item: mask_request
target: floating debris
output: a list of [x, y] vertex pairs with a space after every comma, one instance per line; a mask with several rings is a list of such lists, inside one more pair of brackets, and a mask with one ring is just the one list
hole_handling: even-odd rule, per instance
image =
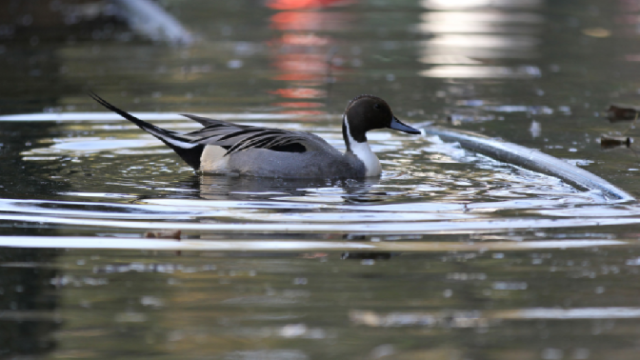
[[619, 147], [625, 147], [630, 148], [633, 142], [632, 138], [628, 137], [617, 137], [602, 135], [600, 139], [600, 144], [602, 149], [609, 149]]
[[606, 38], [611, 36], [612, 35], [612, 31], [604, 28], [598, 27], [594, 27], [596, 28], [587, 28], [582, 30], [582, 33], [588, 36], [598, 38]]
[[145, 232], [143, 237], [145, 238], [162, 239], [170, 239], [181, 240], [181, 231], [179, 230], [163, 230], [159, 231], [149, 231]]
[[607, 112], [607, 118], [610, 122], [623, 121], [632, 121], [637, 120], [638, 116], [640, 112], [640, 107], [636, 106], [629, 105], [615, 104], [611, 104]]

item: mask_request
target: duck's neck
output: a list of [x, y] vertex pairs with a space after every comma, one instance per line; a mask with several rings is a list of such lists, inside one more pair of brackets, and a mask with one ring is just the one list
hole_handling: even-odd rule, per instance
[[380, 176], [381, 172], [381, 166], [379, 160], [375, 154], [371, 149], [367, 141], [366, 140], [366, 135], [363, 142], [357, 142], [352, 135], [350, 131], [347, 115], [343, 115], [343, 121], [342, 130], [347, 149], [346, 152], [355, 155], [358, 159], [364, 163], [365, 169], [365, 177], [373, 177]]

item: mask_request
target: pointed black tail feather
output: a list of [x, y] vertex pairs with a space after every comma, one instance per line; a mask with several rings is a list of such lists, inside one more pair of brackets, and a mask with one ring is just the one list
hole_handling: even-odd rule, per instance
[[93, 92], [89, 92], [89, 96], [106, 108], [116, 113], [137, 125], [138, 127], [156, 137], [176, 152], [185, 162], [196, 170], [200, 169], [200, 159], [204, 149], [204, 145], [193, 142], [174, 131], [163, 129], [140, 119], [122, 110], [111, 104]]

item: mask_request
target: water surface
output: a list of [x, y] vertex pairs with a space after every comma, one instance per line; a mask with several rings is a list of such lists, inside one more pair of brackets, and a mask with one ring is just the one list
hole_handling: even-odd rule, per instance
[[[601, 114], [609, 103], [637, 102], [637, 8], [632, 2], [588, 0], [576, 4], [535, 0], [508, 1], [320, 1], [311, 9], [302, 1], [250, 1], [214, 2], [191, 0], [162, 2], [198, 39], [188, 47], [149, 40], [111, 17], [44, 22], [39, 15], [17, 7], [0, 28], [1, 123], [0, 206], [0, 358], [366, 359], [636, 359], [640, 311], [639, 297], [638, 204], [608, 201], [596, 192], [582, 192], [556, 179], [474, 154], [437, 138], [376, 130], [368, 137], [385, 170], [380, 180], [357, 181], [293, 180], [199, 176], [161, 143], [128, 122], [106, 114], [85, 93], [91, 89], [113, 103], [174, 131], [191, 131], [200, 126], [173, 114], [196, 113], [246, 124], [312, 131], [342, 150], [340, 115], [348, 100], [363, 92], [385, 97], [401, 120], [418, 125], [428, 122], [474, 131], [537, 149], [589, 170], [638, 197], [638, 158], [633, 149], [600, 150], [598, 139], [602, 134], [635, 136], [632, 123], [608, 123]], [[165, 229], [169, 238], [148, 238]]]

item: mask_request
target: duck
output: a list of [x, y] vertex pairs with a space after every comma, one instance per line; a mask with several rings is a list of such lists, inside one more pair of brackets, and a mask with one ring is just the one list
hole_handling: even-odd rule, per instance
[[204, 128], [188, 133], [182, 133], [161, 128], [138, 118], [127, 112], [118, 108], [94, 93], [88, 93], [92, 98], [107, 109], [113, 111], [155, 137], [172, 149], [190, 166], [196, 171], [204, 175], [250, 176], [292, 179], [317, 179], [326, 178], [359, 179], [380, 177], [382, 172], [380, 161], [367, 142], [367, 131], [388, 128], [410, 134], [420, 134], [421, 131], [401, 122], [393, 113], [388, 103], [379, 97], [367, 94], [359, 95], [349, 102], [342, 116], [342, 133], [346, 148], [344, 154], [316, 134], [308, 132], [244, 125], [188, 114], [182, 115], [201, 124]]

